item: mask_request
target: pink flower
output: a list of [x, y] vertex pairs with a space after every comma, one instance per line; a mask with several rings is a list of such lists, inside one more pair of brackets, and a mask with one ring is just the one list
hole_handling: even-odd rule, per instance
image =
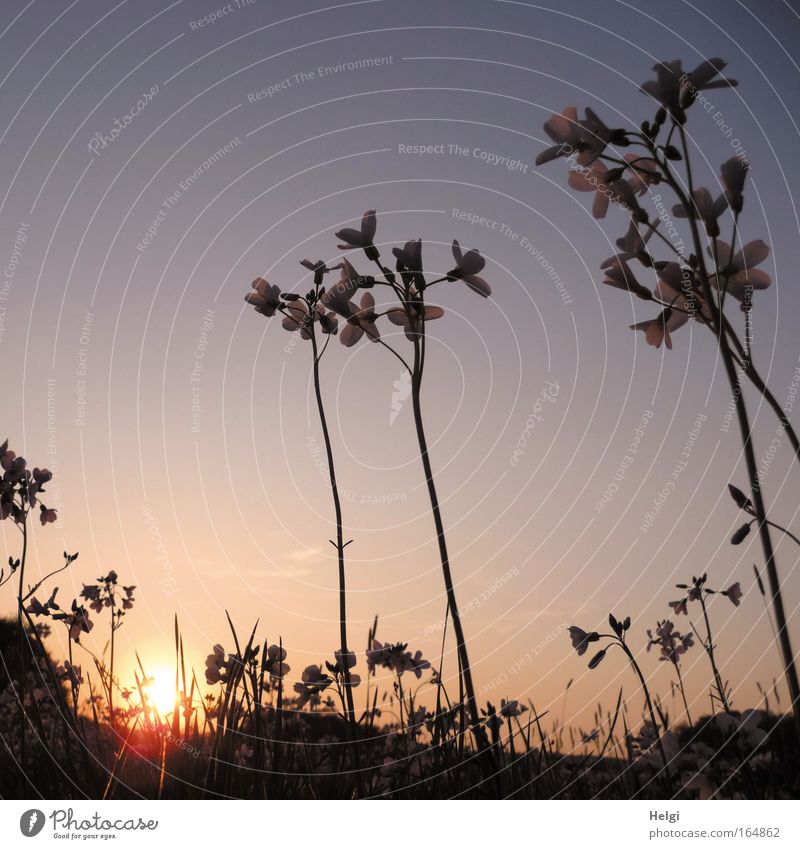
[[536, 165], [541, 165], [563, 156], [578, 154], [577, 159], [578, 164], [588, 166], [603, 152], [609, 140], [611, 133], [602, 120], [590, 109], [585, 110], [586, 119], [578, 122], [576, 106], [568, 106], [559, 114], [552, 115], [544, 125], [545, 132], [555, 144], [536, 155]]
[[[544, 130], [555, 144], [538, 154], [536, 160], [536, 165], [541, 165], [562, 156], [567, 156], [580, 149], [583, 144], [583, 135], [577, 117], [577, 108], [573, 106], [568, 106], [561, 113], [552, 115], [544, 124]], [[584, 162], [580, 164], [589, 164], [589, 162]]]
[[762, 240], [753, 240], [732, 256], [731, 246], [720, 239], [717, 243], [717, 256], [720, 268], [721, 285], [716, 275], [712, 281], [716, 287], [725, 289], [734, 297], [741, 301], [745, 300], [749, 290], [763, 290], [769, 287], [772, 281], [768, 273], [754, 267], [765, 260], [769, 254], [769, 246]]
[[672, 350], [671, 332], [684, 325], [688, 320], [686, 313], [680, 312], [667, 308], [656, 318], [631, 325], [631, 329], [643, 331], [648, 344], [658, 348], [665, 342], [667, 349]]
[[364, 292], [361, 301], [361, 308], [349, 317], [346, 326], [343, 330], [340, 337], [342, 344], [349, 348], [354, 345], [366, 334], [374, 342], [380, 342], [380, 333], [375, 324], [377, 317], [375, 310], [375, 300], [370, 292]]
[[[421, 332], [423, 324], [419, 314], [418, 308], [412, 304], [411, 307], [414, 316], [413, 319], [409, 318], [407, 310], [402, 308], [392, 308], [387, 311], [387, 318], [394, 324], [404, 327], [404, 331], [407, 338], [413, 341], [414, 336]], [[424, 321], [426, 322], [440, 318], [444, 315], [444, 310], [439, 307], [426, 305], [424, 309]]]
[[254, 291], [245, 295], [245, 301], [253, 306], [257, 312], [267, 317], [273, 317], [280, 304], [280, 290], [277, 286], [269, 284], [265, 279], [258, 277], [251, 284]]
[[633, 186], [627, 181], [619, 177], [613, 178], [614, 172], [619, 173], [619, 169], [609, 170], [604, 163], [595, 160], [590, 167], [582, 167], [574, 169], [569, 172], [568, 181], [570, 187], [577, 191], [588, 192], [595, 191], [595, 196], [592, 209], [593, 218], [602, 219], [606, 216], [610, 203], [613, 202], [632, 212], [638, 212], [640, 209]]

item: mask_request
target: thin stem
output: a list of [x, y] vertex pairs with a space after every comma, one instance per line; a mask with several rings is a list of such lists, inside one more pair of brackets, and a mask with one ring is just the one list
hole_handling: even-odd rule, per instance
[[424, 344], [425, 330], [423, 317], [419, 336], [414, 336], [414, 368], [412, 374], [412, 397], [415, 426], [435, 527], [449, 610], [452, 617], [460, 665], [464, 683], [472, 731], [479, 749], [484, 750], [488, 745], [485, 731], [480, 721], [468, 654], [454, 588], [442, 517], [431, 465], [422, 416], [421, 403], [421, 382], [424, 359]]
[[616, 640], [627, 656], [640, 681], [653, 728], [657, 738], [657, 743], [664, 765], [665, 771], [669, 773], [669, 767], [668, 762], [661, 738], [661, 735], [652, 702], [648, 686], [641, 670], [633, 654], [625, 642], [621, 640]]
[[689, 726], [693, 725], [687, 701], [679, 663], [677, 661], [673, 661], [677, 673], [679, 686]]
[[347, 643], [346, 588], [344, 550], [346, 545], [344, 541], [341, 503], [336, 478], [333, 454], [321, 392], [319, 369], [319, 358], [315, 324], [310, 322], [309, 329], [312, 344], [314, 385], [319, 417], [325, 445], [331, 490], [334, 506], [337, 533], [335, 546], [338, 558], [339, 598], [340, 643], [342, 672], [344, 680], [348, 720], [353, 730], [355, 730], [355, 712], [348, 661], [349, 655]]
[[716, 687], [721, 704], [726, 712], [730, 712], [730, 706], [727, 699], [727, 696], [716, 661], [710, 622], [704, 597], [701, 592], [700, 601], [706, 628], [706, 638], [703, 642], [711, 664]]
[[[702, 285], [711, 312], [723, 362], [734, 398], [755, 511], [766, 564], [766, 568], [786, 678], [793, 709], [796, 734], [800, 739], [800, 689], [782, 596], [780, 582], [758, 474], [751, 428], [738, 374], [732, 356], [721, 316], [716, 307], [702, 252], [702, 245], [696, 221], [691, 215], [691, 207], [676, 180], [668, 172], [671, 187], [679, 196], [688, 213]], [[687, 181], [690, 194], [693, 190], [693, 181], [685, 130], [681, 125], [679, 130], [686, 168]]]
[[767, 520], [767, 524], [783, 533], [795, 542], [800, 547], [800, 539], [787, 529], [777, 523]]
[[27, 555], [28, 531], [27, 523], [29, 510], [26, 509], [25, 496], [21, 495], [22, 523], [22, 533], [23, 539], [19, 570], [18, 599], [18, 618], [19, 666], [20, 676], [18, 689], [20, 737], [21, 755], [20, 759], [21, 769], [25, 770], [25, 751], [26, 745], [25, 722], [25, 709], [24, 705], [27, 680], [25, 656], [25, 637], [23, 629], [23, 584]]

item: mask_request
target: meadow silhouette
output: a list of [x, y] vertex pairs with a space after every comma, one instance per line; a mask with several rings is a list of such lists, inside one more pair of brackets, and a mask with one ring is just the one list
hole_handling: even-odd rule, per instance
[[[336, 552], [338, 633], [330, 633], [330, 655], [301, 669], [265, 620], [242, 633], [231, 614], [205, 658], [186, 656], [178, 615], [174, 619], [174, 684], [157, 686], [145, 663], [121, 670], [116, 642], [118, 632], [137, 611], [142, 592], [115, 571], [88, 576], [77, 553], [64, 552], [61, 564], [35, 563], [31, 536], [48, 533], [58, 517], [48, 498], [52, 472], [31, 465], [6, 442], [1, 447], [0, 517], [17, 531], [19, 543], [0, 574], [0, 589], [13, 598], [17, 616], [1, 623], [0, 794], [5, 798], [302, 798], [796, 798], [800, 792], [800, 693], [788, 617], [796, 602], [782, 588], [787, 565], [776, 558], [776, 535], [800, 546], [782, 517], [768, 513], [745, 388], [767, 403], [800, 463], [800, 445], [786, 409], [770, 390], [752, 358], [753, 315], [772, 278], [760, 267], [771, 250], [764, 240], [741, 240], [750, 162], [738, 154], [721, 161], [717, 188], [698, 186], [693, 158], [717, 153], [694, 150], [685, 127], [704, 92], [736, 86], [715, 57], [687, 71], [679, 61], [659, 62], [643, 91], [641, 123], [635, 128], [611, 126], [591, 108], [567, 107], [544, 124], [552, 145], [537, 155], [537, 166], [565, 164], [570, 188], [592, 194], [592, 215], [621, 221], [615, 256], [593, 258], [610, 290], [648, 311], [631, 327], [647, 346], [673, 348], [690, 320], [710, 331], [729, 391], [748, 479], [729, 482], [727, 508], [744, 514], [731, 546], [758, 534], [762, 555], [750, 581], [720, 586], [712, 571], [699, 567], [662, 599], [663, 618], [648, 623], [634, 610], [609, 610], [607, 623], [575, 621], [562, 634], [597, 677], [613, 666], [626, 671], [615, 702], [596, 706], [593, 728], [582, 729], [514, 692], [486, 701], [474, 674], [458, 591], [458, 558], [451, 559], [436, 468], [448, 459], [446, 446], [433, 444], [425, 424], [426, 399], [443, 389], [423, 378], [436, 349], [429, 344], [457, 286], [475, 292], [474, 311], [504, 294], [484, 279], [485, 259], [478, 250], [427, 243], [416, 235], [390, 250], [378, 238], [380, 215], [373, 209], [335, 235], [341, 256], [335, 261], [301, 259], [302, 271], [290, 286], [257, 276], [244, 298], [271, 332], [285, 332], [306, 354], [324, 452], [324, 481], [331, 500], [329, 543]], [[348, 552], [351, 544], [345, 463], [337, 462], [341, 448], [330, 432], [326, 407], [336, 389], [338, 347], [368, 346], [371, 357], [390, 357], [403, 371], [395, 389], [412, 403], [415, 443], [441, 571], [441, 651], [429, 657], [395, 631], [385, 634], [379, 611], [367, 633], [356, 633], [348, 620]], [[721, 610], [761, 605], [769, 618], [784, 678], [758, 685], [761, 703], [745, 706], [735, 700], [740, 681], [724, 678], [720, 656], [733, 657], [738, 647], [714, 631]], [[703, 692], [689, 693], [683, 675], [686, 658], [705, 654]], [[59, 576], [68, 571], [84, 584], [72, 600], [59, 591]], [[665, 664], [673, 674], [671, 698], [653, 685], [654, 672]], [[646, 211], [642, 198], [655, 192], [664, 199], [662, 216]], [[69, 649], [62, 657], [49, 641], [56, 631]], [[89, 632], [96, 641], [106, 644], [99, 654], [85, 644]], [[224, 605], [235, 612], [234, 588]], [[436, 276], [425, 266], [450, 270]]]

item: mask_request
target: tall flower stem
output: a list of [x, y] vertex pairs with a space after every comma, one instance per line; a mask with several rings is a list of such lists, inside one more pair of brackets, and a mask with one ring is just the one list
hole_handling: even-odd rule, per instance
[[692, 721], [684, 687], [680, 665], [677, 661], [672, 661], [677, 673], [679, 688], [681, 694], [685, 710], [688, 723], [691, 727]]
[[477, 746], [482, 751], [488, 748], [488, 743], [484, 729], [480, 719], [467, 649], [453, 582], [443, 522], [431, 464], [422, 415], [421, 400], [422, 375], [424, 366], [425, 342], [424, 318], [420, 317], [421, 332], [414, 334], [414, 359], [412, 375], [412, 398], [415, 428], [429, 496], [436, 534], [449, 611], [452, 617], [459, 661], [463, 679], [470, 721]]
[[23, 773], [25, 768], [26, 731], [25, 702], [25, 693], [27, 686], [27, 678], [25, 636], [23, 628], [24, 582], [24, 576], [27, 556], [28, 534], [28, 509], [25, 502], [24, 496], [22, 496], [22, 548], [19, 569], [17, 625], [18, 637], [19, 665], [19, 682], [17, 695], [19, 700], [19, 724], [21, 753], [20, 762]]
[[714, 651], [714, 646], [709, 618], [705, 600], [702, 593], [699, 598], [706, 628], [706, 638], [703, 643], [710, 662], [719, 699], [725, 711], [730, 713], [730, 706], [727, 699], [727, 694], [718, 668]]
[[311, 324], [309, 330], [311, 339], [313, 358], [313, 379], [319, 419], [323, 435], [329, 473], [329, 479], [334, 507], [336, 524], [336, 542], [332, 543], [336, 549], [338, 562], [340, 643], [342, 672], [344, 679], [347, 717], [352, 729], [355, 730], [355, 713], [348, 659], [346, 600], [346, 582], [344, 550], [349, 543], [344, 541], [341, 502], [337, 484], [333, 454], [320, 385], [319, 363], [322, 355], [318, 348], [315, 325]]
[[752, 357], [749, 352], [745, 352], [744, 347], [725, 316], [722, 314], [721, 318], [729, 339], [734, 345], [740, 358], [744, 373], [775, 413], [780, 423], [782, 429], [786, 434], [797, 459], [800, 463], [800, 439], [787, 416], [785, 411], [776, 398], [753, 364]]
[[664, 764], [665, 772], [669, 770], [669, 763], [662, 743], [661, 736], [650, 693], [644, 676], [633, 654], [626, 643], [621, 639], [615, 638], [617, 642], [625, 653], [640, 682], [645, 699], [646, 704], [657, 741], [657, 745]]
[[[781, 591], [781, 585], [775, 560], [774, 551], [758, 474], [751, 427], [744, 398], [740, 379], [730, 346], [724, 318], [714, 298], [710, 280], [704, 257], [704, 248], [690, 198], [693, 194], [694, 188], [691, 164], [684, 126], [678, 126], [686, 172], [688, 196], [668, 167], [666, 161], [661, 162], [667, 181], [687, 211], [704, 297], [712, 315], [712, 325], [718, 340], [718, 346], [734, 399], [743, 447], [743, 451], [766, 565], [766, 569], [786, 679], [792, 703], [796, 734], [800, 740], [800, 688]], [[650, 151], [657, 155], [654, 144]]]

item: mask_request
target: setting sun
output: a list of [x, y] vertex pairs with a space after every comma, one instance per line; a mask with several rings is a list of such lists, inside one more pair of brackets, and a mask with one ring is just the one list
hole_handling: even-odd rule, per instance
[[173, 711], [177, 694], [175, 683], [175, 671], [165, 667], [155, 667], [144, 690], [151, 705], [161, 714], [166, 714]]

